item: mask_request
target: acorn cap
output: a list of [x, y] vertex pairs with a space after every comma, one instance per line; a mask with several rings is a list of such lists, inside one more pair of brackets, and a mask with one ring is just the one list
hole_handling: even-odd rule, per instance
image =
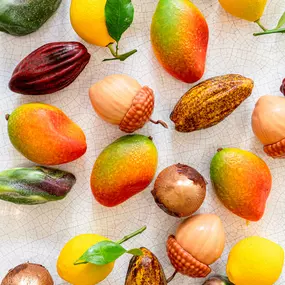
[[154, 93], [152, 89], [146, 86], [143, 86], [138, 92], [134, 98], [132, 102], [132, 104], [130, 108], [123, 119], [122, 120], [119, 126], [122, 131], [129, 133], [131, 133], [143, 127], [146, 122], [150, 120], [151, 115], [153, 111], [154, 105]]
[[205, 264], [202, 263], [195, 258], [181, 247], [172, 234], [168, 239], [167, 244], [167, 253], [170, 260], [174, 268], [180, 273], [184, 275], [186, 275], [193, 278], [203, 278], [207, 276], [211, 271], [211, 268]]
[[276, 143], [271, 144], [264, 146], [264, 152], [269, 156], [273, 158], [285, 158], [285, 139], [282, 139], [282, 140]]

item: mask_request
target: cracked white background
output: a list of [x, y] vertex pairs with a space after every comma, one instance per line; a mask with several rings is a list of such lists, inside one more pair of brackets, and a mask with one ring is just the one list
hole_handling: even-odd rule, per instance
[[[52, 274], [56, 285], [65, 284], [56, 273], [56, 260], [61, 249], [67, 241], [76, 235], [84, 233], [97, 233], [116, 240], [146, 224], [148, 228], [143, 234], [126, 243], [126, 247], [145, 246], [154, 252], [161, 261], [167, 276], [174, 272], [165, 253], [165, 243], [168, 235], [173, 233], [180, 220], [169, 216], [158, 208], [150, 193], [151, 187], [116, 208], [105, 208], [97, 203], [93, 197], [89, 185], [90, 173], [97, 156], [108, 144], [124, 134], [116, 127], [108, 124], [97, 117], [93, 110], [88, 97], [88, 90], [91, 84], [108, 75], [119, 73], [131, 75], [141, 83], [149, 86], [155, 90], [156, 102], [153, 118], [165, 120], [171, 126], [169, 130], [148, 123], [139, 133], [152, 136], [159, 152], [159, 164], [157, 175], [163, 168], [178, 162], [190, 165], [198, 170], [209, 181], [209, 164], [217, 149], [221, 147], [236, 147], [252, 151], [261, 157], [268, 163], [273, 175], [273, 188], [267, 203], [267, 208], [262, 220], [247, 226], [245, 221], [226, 210], [214, 194], [210, 182], [207, 187], [207, 197], [199, 212], [204, 213], [215, 213], [222, 219], [226, 232], [227, 244], [221, 259], [211, 266], [214, 273], [224, 273], [229, 250], [235, 243], [246, 236], [259, 235], [270, 239], [285, 247], [285, 161], [267, 158], [262, 150], [262, 146], [253, 135], [250, 122], [251, 114], [255, 103], [259, 97], [266, 94], [281, 96], [279, 89], [285, 73], [285, 35], [280, 34], [254, 38], [251, 33], [259, 31], [258, 25], [234, 18], [222, 10], [217, 0], [193, 0], [204, 14], [210, 27], [210, 38], [206, 69], [203, 79], [229, 73], [238, 73], [251, 78], [256, 82], [253, 93], [235, 112], [217, 126], [201, 131], [185, 134], [175, 132], [169, 115], [177, 100], [192, 86], [176, 80], [166, 73], [158, 63], [151, 50], [150, 35], [150, 23], [158, 0], [134, 0], [135, 12], [135, 22], [123, 37], [120, 46], [122, 51], [128, 51], [136, 47], [139, 52], [124, 62], [114, 62], [102, 63], [102, 59], [110, 56], [107, 49], [85, 44], [92, 56], [90, 62], [75, 82], [67, 88], [57, 93], [46, 96], [26, 96], [15, 94], [9, 90], [8, 83], [13, 69], [22, 59], [35, 49], [46, 43], [56, 41], [83, 41], [74, 33], [69, 20], [69, 0], [64, 0], [58, 11], [39, 31], [24, 37], [14, 37], [1, 32], [0, 37], [0, 170], [23, 165], [33, 165], [14, 149], [8, 138], [5, 115], [21, 104], [36, 101], [48, 103], [59, 107], [73, 120], [81, 126], [87, 137], [88, 149], [86, 155], [73, 162], [59, 167], [76, 175], [77, 183], [67, 197], [62, 201], [36, 206], [20, 206], [0, 201], [0, 280], [10, 268], [27, 261], [43, 264]], [[262, 20], [265, 26], [274, 27], [285, 8], [285, 0], [270, 0]], [[123, 285], [130, 256], [124, 256], [118, 260], [112, 273], [101, 285]], [[202, 279], [192, 279], [178, 275], [172, 285], [202, 284]], [[276, 284], [285, 284], [284, 273]]]

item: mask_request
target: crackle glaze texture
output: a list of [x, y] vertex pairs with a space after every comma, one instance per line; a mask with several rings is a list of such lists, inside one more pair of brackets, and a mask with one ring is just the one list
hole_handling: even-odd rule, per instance
[[[76, 175], [77, 182], [67, 197], [60, 201], [38, 206], [17, 206], [0, 200], [0, 280], [13, 267], [27, 261], [43, 264], [51, 272], [56, 285], [68, 285], [56, 274], [56, 262], [59, 252], [66, 242], [76, 235], [84, 233], [95, 233], [117, 240], [146, 224], [148, 228], [144, 233], [125, 244], [127, 248], [142, 246], [152, 250], [163, 266], [167, 277], [173, 273], [173, 268], [169, 261], [166, 251], [166, 242], [169, 235], [174, 234], [180, 220], [166, 214], [156, 205], [150, 192], [153, 188], [153, 183], [144, 191], [119, 206], [112, 208], [106, 208], [97, 203], [92, 194], [90, 187], [90, 176], [94, 162], [105, 147], [124, 134], [118, 128], [103, 121], [96, 115], [89, 100], [88, 91], [91, 85], [109, 75], [123, 73], [134, 77], [143, 86], [148, 86], [153, 89], [156, 97], [155, 108], [152, 118], [167, 121], [169, 130], [149, 123], [136, 133], [152, 136], [158, 150], [159, 161], [156, 175], [167, 166], [178, 163], [186, 164], [198, 170], [208, 182], [210, 180], [209, 173], [210, 163], [218, 148], [235, 147], [251, 151], [261, 157], [270, 167], [273, 179], [273, 186], [267, 204], [266, 211], [261, 221], [247, 225], [245, 221], [227, 210], [218, 199], [209, 182], [207, 186], [207, 196], [198, 213], [213, 213], [219, 216], [224, 224], [226, 236], [226, 246], [222, 257], [210, 267], [214, 273], [225, 273], [228, 254], [232, 246], [247, 236], [259, 235], [278, 243], [285, 248], [285, 161], [269, 158], [263, 151], [263, 146], [255, 137], [251, 128], [251, 115], [256, 101], [263, 95], [270, 94], [281, 97], [279, 88], [285, 75], [285, 38], [282, 34], [255, 38], [252, 33], [260, 30], [255, 24], [232, 17], [223, 10], [217, 0], [193, 0], [207, 19], [210, 32], [206, 69], [202, 80], [215, 76], [231, 73], [237, 73], [253, 79], [255, 83], [252, 95], [248, 98], [229, 116], [219, 124], [210, 128], [190, 133], [177, 133], [169, 116], [178, 100], [194, 84], [186, 84], [173, 78], [161, 67], [153, 53], [150, 41], [150, 25], [158, 0], [133, 0], [135, 11], [134, 23], [122, 38], [120, 46], [122, 52], [137, 48], [138, 52], [124, 62], [101, 62], [105, 58], [110, 58], [109, 50], [84, 43], [72, 29], [69, 18], [70, 0], [64, 0], [56, 13], [43, 27], [33, 34], [18, 38], [0, 32], [0, 169], [34, 165], [14, 149], [9, 140], [5, 115], [22, 104], [35, 101], [47, 103], [58, 107], [76, 123], [81, 127], [86, 135], [88, 148], [86, 154], [76, 161], [60, 166], [60, 169], [66, 170]], [[92, 59], [79, 77], [68, 87], [55, 94], [39, 96], [22, 96], [9, 91], [8, 84], [13, 70], [24, 57], [40, 46], [52, 41], [80, 41], [87, 47]], [[118, 260], [111, 275], [100, 284], [104, 285], [123, 285], [131, 256], [126, 255]], [[267, 5], [263, 19], [264, 25], [274, 27], [285, 8], [285, 0], [271, 0]], [[173, 285], [202, 285], [202, 280], [192, 279], [178, 274], [172, 282]], [[285, 285], [285, 274], [283, 274], [275, 285]]]

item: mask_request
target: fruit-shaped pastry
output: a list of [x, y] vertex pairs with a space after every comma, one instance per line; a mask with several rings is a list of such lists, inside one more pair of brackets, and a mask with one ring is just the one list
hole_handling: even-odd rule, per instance
[[146, 248], [140, 248], [144, 255], [138, 256], [134, 256], [130, 261], [129, 266], [126, 277], [125, 285], [167, 285], [166, 278], [162, 267], [159, 261], [155, 255], [151, 251]]
[[181, 164], [177, 164], [165, 168], [158, 176], [155, 182], [152, 194], [158, 206], [168, 214], [177, 217], [186, 217], [191, 215], [199, 209], [205, 199], [206, 193], [206, 182], [202, 175], [195, 169], [189, 166]]
[[38, 285], [54, 285], [53, 279], [52, 278], [48, 270], [43, 266], [39, 264], [28, 263], [24, 263], [17, 266], [9, 271], [2, 281], [0, 285], [33, 285], [31, 284]]
[[77, 125], [70, 119], [59, 109], [51, 105], [40, 103], [29, 103], [20, 106], [13, 111], [11, 115], [7, 115], [6, 117], [8, 121], [8, 133], [11, 142], [16, 149], [27, 158], [35, 163], [47, 165], [55, 165], [70, 162], [80, 157], [85, 153], [87, 148], [85, 135], [79, 126]]
[[260, 237], [254, 236], [242, 240], [235, 245], [230, 251], [227, 264], [227, 274], [231, 282], [232, 282], [236, 285], [273, 285], [277, 281], [281, 274], [284, 262], [284, 251], [282, 247], [275, 243], [267, 239]]
[[8, 33], [17, 36], [21, 36], [29, 34], [39, 29], [56, 11], [62, 1], [60, 0], [11, 0], [7, 1], [0, 0], [0, 31]]
[[16, 168], [5, 170], [0, 173], [0, 199], [6, 201], [11, 202], [16, 204], [33, 205], [46, 203], [52, 201], [62, 200], [69, 192], [77, 180], [73, 174], [61, 170], [38, 166], [35, 167], [25, 168]]
[[169, 236], [167, 243], [167, 253], [170, 260], [176, 271], [187, 276], [195, 278], [206, 277], [211, 271], [209, 265], [215, 262], [221, 255], [224, 249], [225, 243], [225, 234], [223, 225], [219, 217], [213, 214], [201, 214], [199, 215], [195, 215], [183, 221], [177, 229], [175, 236]]
[[9, 88], [14, 92], [27, 95], [33, 95], [50, 94], [60, 90], [68, 86], [78, 77], [90, 60], [90, 55], [85, 46], [78, 42], [54, 42], [42, 46], [34, 51], [22, 60], [17, 66], [14, 71], [11, 79], [9, 83]]
[[223, 8], [229, 13], [236, 17], [238, 17], [249, 21], [254, 22], [260, 19], [263, 14], [267, 1], [268, 0], [219, 0], [220, 3]]
[[264, 213], [267, 199], [271, 191], [272, 179], [270, 171], [266, 163], [261, 158], [250, 152], [235, 148], [225, 148], [218, 151], [211, 161], [210, 172], [212, 182], [215, 190], [219, 198], [226, 208], [227, 208], [235, 214], [249, 221], [257, 221], [261, 219]]
[[[116, 60], [123, 61], [138, 51], [136, 49], [124, 54], [118, 54], [119, 49], [118, 45], [122, 35], [130, 26], [132, 24], [134, 16], [134, 8], [131, 0], [118, 1], [110, 0], [71, 0], [70, 15], [71, 24], [76, 33], [84, 40], [92, 44], [103, 47], [108, 47], [114, 57], [103, 61]], [[116, 48], [114, 48], [112, 44], [116, 42]]]
[[107, 277], [112, 271], [114, 266], [114, 262], [125, 253], [131, 254], [136, 256], [143, 254], [142, 250], [137, 248], [129, 250], [126, 250], [121, 244], [141, 233], [147, 228], [142, 226], [142, 228], [126, 236], [118, 241], [114, 242], [103, 236], [95, 234], [82, 234], [75, 237], [66, 243], [61, 251], [57, 261], [57, 272], [61, 278], [73, 285], [94, 285], [99, 283]]
[[143, 127], [146, 122], [149, 121], [155, 124], [160, 124], [167, 128], [167, 124], [162, 121], [154, 121], [150, 118], [152, 114], [154, 106], [154, 94], [153, 90], [146, 86], [142, 87], [136, 80], [126, 75], [113, 75], [105, 77], [103, 80], [99, 81], [92, 86], [89, 91], [89, 96], [95, 112], [104, 120], [114, 125], [118, 125], [121, 130], [128, 133], [132, 133], [138, 129]]
[[174, 108], [170, 116], [171, 120], [175, 123], [175, 129], [180, 132], [190, 132], [211, 127], [219, 123], [232, 113], [241, 103], [251, 95], [254, 84], [251, 79], [235, 74], [227, 74], [229, 75], [218, 76], [204, 81], [190, 89], [188, 92], [183, 95]]
[[160, 0], [153, 18], [151, 28], [151, 41], [155, 55], [162, 66], [173, 76], [178, 79], [188, 83], [192, 83], [198, 81], [204, 74], [209, 34], [208, 26], [204, 17], [198, 8], [189, 0]]
[[157, 150], [151, 138], [141, 135], [128, 135], [120, 138], [105, 148], [96, 161], [93, 168], [91, 176], [91, 186], [93, 194], [97, 201], [101, 204], [108, 207], [112, 207], [122, 203], [134, 195], [144, 190], [151, 182], [155, 174], [157, 166], [158, 158]]
[[252, 116], [252, 128], [254, 133], [264, 146], [264, 150], [266, 154], [274, 158], [285, 158], [285, 98], [283, 97], [266, 95], [261, 97], [257, 102], [254, 110]]

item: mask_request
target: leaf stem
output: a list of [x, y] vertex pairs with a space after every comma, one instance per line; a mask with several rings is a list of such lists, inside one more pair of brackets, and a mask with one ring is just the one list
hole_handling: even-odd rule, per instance
[[165, 281], [168, 283], [170, 283], [175, 277], [178, 272], [177, 271], [176, 269], [173, 274]]
[[90, 263], [86, 261], [82, 261], [78, 260], [75, 262], [74, 261], [74, 265], [78, 265]]
[[112, 43], [107, 46], [109, 49], [114, 58], [108, 59], [104, 59], [103, 62], [107, 61], [116, 60], [124, 61], [129, 57], [135, 53], [138, 51], [135, 49], [131, 51], [124, 54], [118, 54], [119, 47], [117, 42], [116, 47], [116, 51], [113, 47], [113, 44]]
[[258, 20], [255, 21], [256, 25], [257, 23], [258, 25], [263, 31], [267, 31], [269, 29], [265, 28], [261, 23], [259, 18]]
[[125, 242], [135, 236], [140, 234], [144, 231], [145, 231], [147, 227], [145, 226], [136, 231], [124, 237], [120, 240], [115, 243], [121, 244]]
[[283, 29], [275, 29], [263, 31], [263, 32], [255, 33], [252, 35], [257, 36], [270, 34], [281, 33], [285, 33], [285, 28], [281, 28]]

